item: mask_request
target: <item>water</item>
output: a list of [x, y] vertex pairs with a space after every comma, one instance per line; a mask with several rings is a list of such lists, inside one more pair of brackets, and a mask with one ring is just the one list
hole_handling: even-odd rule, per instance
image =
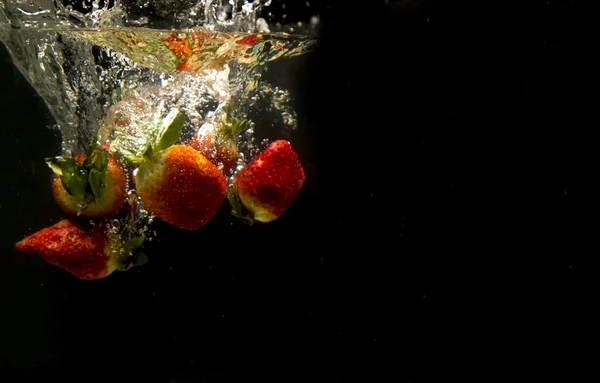
[[[260, 79], [269, 60], [306, 53], [316, 42], [301, 35], [290, 35], [283, 33], [248, 33], [268, 29], [266, 23], [256, 23], [257, 5], [241, 5], [241, 11], [222, 21], [210, 11], [219, 12], [214, 2], [198, 2], [206, 11], [206, 17], [195, 19], [194, 30], [160, 30], [130, 26], [141, 23], [128, 18], [124, 5], [118, 2], [112, 7], [101, 8], [97, 1], [92, 4], [93, 11], [86, 14], [61, 6], [51, 9], [42, 7], [48, 2], [40, 2], [37, 12], [26, 2], [0, 2], [0, 38], [10, 51], [15, 64], [46, 102], [56, 121], [63, 138], [63, 152], [67, 154], [85, 149], [112, 105], [119, 101], [121, 94], [144, 85], [179, 82], [186, 96], [185, 103], [197, 108], [186, 108], [192, 120], [198, 124], [197, 113], [206, 115], [215, 103], [222, 105], [230, 99], [249, 100], [260, 91]], [[184, 24], [181, 11], [171, 24], [179, 26], [192, 26], [190, 20]], [[244, 101], [237, 102], [246, 114], [251, 103]], [[177, 50], [182, 43], [191, 45], [184, 53]], [[166, 8], [171, 2], [151, 2], [157, 10], [161, 3]], [[162, 92], [160, 98], [173, 100], [172, 96]], [[249, 32], [222, 32], [221, 29]], [[189, 9], [187, 14], [194, 14], [193, 9]]]
[[[226, 106], [234, 108], [229, 113], [244, 118], [265, 111], [270, 113], [271, 121], [279, 126], [280, 136], [287, 138], [298, 128], [297, 116], [291, 105], [292, 95], [288, 90], [270, 84], [262, 79], [271, 62], [309, 53], [317, 45], [316, 32], [319, 18], [289, 23], [269, 22], [260, 16], [272, 1], [91, 1], [76, 2], [0, 0], [0, 40], [10, 51], [14, 64], [44, 101], [53, 117], [61, 137], [61, 151], [52, 154], [65, 156], [84, 151], [93, 142], [109, 145], [114, 152], [138, 155], [155, 132], [153, 127], [173, 108], [178, 108], [185, 113], [186, 119], [180, 143], [186, 143], [204, 124], [211, 124], [222, 118]], [[105, 222], [112, 232], [123, 233], [128, 229], [153, 238], [149, 226], [153, 219], [134, 192], [128, 197], [129, 215]], [[231, 180], [240, 169], [272, 140], [283, 137], [264, 137], [254, 120], [249, 118], [247, 131], [238, 139], [239, 152], [237, 166], [225, 175]], [[128, 175], [135, 169], [124, 163]]]

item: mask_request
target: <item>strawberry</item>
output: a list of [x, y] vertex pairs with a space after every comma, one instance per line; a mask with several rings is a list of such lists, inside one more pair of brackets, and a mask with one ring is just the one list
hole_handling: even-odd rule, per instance
[[73, 157], [59, 157], [46, 159], [47, 163], [54, 172], [55, 176], [52, 185], [52, 189], [55, 200], [63, 210], [69, 214], [86, 216], [92, 218], [108, 218], [118, 213], [125, 203], [127, 185], [127, 181], [122, 165], [104, 150], [92, 145], [87, 154], [78, 153]]
[[226, 114], [222, 122], [216, 125], [207, 123], [201, 127], [194, 138], [187, 144], [201, 153], [220, 169], [224, 174], [228, 173], [234, 166], [238, 155], [238, 148], [236, 142], [237, 135], [245, 130], [247, 126], [247, 120], [239, 120], [231, 116], [231, 114]]
[[147, 209], [160, 219], [170, 224], [183, 229], [194, 230], [205, 224], [215, 216], [218, 208], [227, 195], [228, 183], [222, 172], [203, 155], [191, 147], [183, 145], [173, 145], [179, 138], [184, 121], [184, 114], [177, 109], [169, 113], [158, 130], [156, 137], [149, 144], [140, 158], [127, 158], [139, 166], [135, 172], [135, 185], [140, 198]]
[[162, 220], [180, 228], [191, 230], [197, 229], [212, 219], [216, 214], [218, 208], [227, 195], [227, 181], [218, 168], [199, 152], [185, 145], [174, 145], [155, 155], [150, 161], [142, 164], [137, 171], [135, 184], [140, 197], [146, 208]]
[[285, 213], [295, 199], [305, 180], [305, 173], [294, 150], [288, 141], [282, 140], [277, 140], [255, 158], [239, 172], [229, 193], [229, 199], [232, 206], [232, 214], [251, 225], [254, 221], [269, 222], [275, 220]]
[[16, 247], [18, 251], [28, 254], [37, 252], [44, 260], [69, 272], [78, 278], [86, 280], [100, 279], [109, 275], [116, 270], [126, 270], [133, 266], [145, 263], [145, 256], [133, 257], [132, 253], [133, 249], [141, 245], [145, 237], [137, 237], [130, 240], [123, 246], [116, 235], [109, 235], [106, 225], [82, 225], [76, 220], [72, 218], [63, 220], [52, 226], [41, 230], [17, 243]]

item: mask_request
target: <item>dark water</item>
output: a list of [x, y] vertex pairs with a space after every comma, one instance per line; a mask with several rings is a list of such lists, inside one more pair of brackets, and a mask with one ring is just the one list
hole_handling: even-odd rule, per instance
[[51, 117], [3, 50], [0, 56], [0, 177], [1, 251], [0, 262], [0, 371], [1, 381], [112, 382], [236, 382], [259, 381], [296, 382], [422, 382], [522, 376], [562, 376], [572, 382], [590, 359], [579, 349], [586, 341], [596, 299], [590, 296], [597, 283], [588, 263], [597, 255], [597, 224], [590, 224], [598, 212], [597, 151], [593, 138], [597, 120], [590, 94], [591, 56], [586, 18], [581, 2], [544, 2], [519, 9], [470, 9], [430, 2], [390, 1], [387, 7], [366, 8], [373, 16], [362, 31], [339, 33], [351, 21], [367, 11], [333, 5], [322, 13], [323, 30], [321, 50], [308, 58], [277, 62], [269, 76], [295, 93], [299, 119], [298, 151], [307, 171], [307, 183], [292, 209], [279, 221], [251, 228], [232, 221], [225, 205], [215, 220], [193, 234], [156, 223], [159, 239], [146, 247], [150, 262], [142, 268], [94, 282], [81, 281], [33, 256], [22, 256], [13, 250], [14, 243], [29, 233], [63, 217], [49, 193], [50, 173], [42, 159], [58, 152], [60, 138], [50, 129]]

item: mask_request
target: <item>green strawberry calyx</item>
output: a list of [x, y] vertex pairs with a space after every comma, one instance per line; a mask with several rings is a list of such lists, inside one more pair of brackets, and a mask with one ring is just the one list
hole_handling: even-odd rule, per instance
[[230, 139], [236, 136], [246, 130], [249, 126], [246, 119], [242, 120], [236, 118], [230, 115], [221, 125], [220, 129], [216, 130], [218, 134], [221, 139]]
[[180, 138], [185, 120], [185, 114], [177, 108], [173, 108], [161, 121], [154, 129], [154, 133], [148, 141], [145, 147], [141, 152], [141, 155], [124, 155], [125, 159], [134, 165], [138, 165], [151, 160], [159, 153], [176, 143]]
[[235, 137], [239, 134], [245, 131], [249, 127], [248, 123], [246, 119], [239, 119], [233, 115], [233, 106], [228, 105], [223, 108], [223, 110], [225, 113], [222, 121], [217, 131], [218, 138], [225, 140], [231, 139]]
[[143, 253], [137, 250], [142, 246], [145, 239], [145, 235], [133, 236], [129, 233], [128, 235], [129, 239], [125, 240], [121, 247], [118, 257], [118, 269], [121, 271], [126, 271], [134, 267], [138, 266], [142, 266], [148, 262], [148, 257]]
[[62, 185], [69, 194], [79, 200], [82, 206], [86, 206], [93, 202], [97, 202], [101, 198], [103, 193], [106, 188], [106, 173], [108, 165], [108, 152], [97, 145], [93, 143], [88, 150], [83, 164], [79, 164], [74, 157], [58, 157], [46, 158], [45, 161], [55, 174], [59, 176], [61, 181]]
[[237, 218], [241, 221], [251, 226], [256, 222], [253, 215], [242, 203], [233, 185], [229, 190], [228, 195], [228, 200], [232, 208], [231, 214]]

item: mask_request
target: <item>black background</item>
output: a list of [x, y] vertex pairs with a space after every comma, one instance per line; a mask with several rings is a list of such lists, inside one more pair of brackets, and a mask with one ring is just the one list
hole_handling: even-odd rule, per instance
[[49, 193], [50, 173], [42, 159], [58, 152], [60, 137], [50, 129], [52, 118], [3, 50], [0, 56], [0, 194], [1, 233], [0, 280], [0, 373], [3, 381], [144, 382], [235, 382], [258, 381], [299, 382], [412, 382], [557, 377], [574, 382], [591, 360], [582, 349], [591, 341], [596, 282], [590, 263], [596, 255], [598, 197], [595, 100], [589, 15], [582, 1], [487, 2], [485, 6], [454, 2], [405, 1], [356, 6], [341, 2], [312, 2], [322, 17], [321, 49], [307, 58], [275, 62], [269, 80], [292, 89], [301, 126], [294, 139], [307, 173], [307, 182], [291, 210], [272, 224], [248, 227], [229, 218], [226, 203], [216, 219], [197, 232], [185, 232], [157, 223], [158, 239], [146, 247], [150, 262], [142, 268], [94, 282], [81, 281], [37, 258], [17, 254], [13, 243], [32, 232], [56, 222], [63, 216]]

